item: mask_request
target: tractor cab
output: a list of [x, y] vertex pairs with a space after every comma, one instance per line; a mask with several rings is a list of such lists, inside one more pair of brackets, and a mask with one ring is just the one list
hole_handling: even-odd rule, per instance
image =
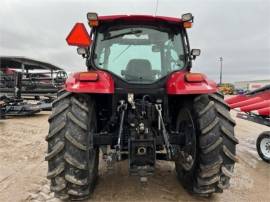
[[[105, 71], [120, 79], [128, 83], [150, 84], [154, 83], [167, 76], [173, 72], [181, 70], [189, 71], [191, 67], [191, 60], [200, 54], [200, 50], [196, 49], [191, 51], [189, 45], [186, 29], [191, 28], [193, 21], [193, 16], [189, 13], [182, 16], [182, 19], [166, 17], [160, 17], [133, 15], [107, 16], [98, 16], [94, 13], [88, 13], [87, 17], [91, 28], [91, 32], [89, 37], [86, 31], [80, 31], [80, 29], [87, 30], [76, 24], [67, 39], [68, 44], [78, 46], [78, 53], [82, 55], [88, 60], [88, 69], [91, 70], [95, 69]], [[81, 39], [88, 38], [84, 44], [73, 41], [73, 36], [79, 33], [85, 37], [79, 36]]]

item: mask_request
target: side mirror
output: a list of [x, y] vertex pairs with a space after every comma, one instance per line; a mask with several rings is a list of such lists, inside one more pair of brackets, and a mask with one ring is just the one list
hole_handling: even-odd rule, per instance
[[201, 52], [201, 50], [199, 49], [192, 49], [191, 52], [191, 56], [193, 60], [196, 59], [197, 56], [200, 56]]

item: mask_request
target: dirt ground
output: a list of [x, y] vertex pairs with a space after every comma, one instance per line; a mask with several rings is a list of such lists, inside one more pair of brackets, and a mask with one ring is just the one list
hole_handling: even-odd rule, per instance
[[[155, 202], [162, 201], [253, 201], [270, 201], [270, 165], [262, 161], [259, 157], [256, 151], [255, 144], [257, 136], [263, 131], [270, 130], [270, 128], [242, 120], [237, 119], [236, 135], [240, 141], [237, 150], [239, 161], [235, 168], [235, 174], [231, 182], [231, 187], [222, 194], [217, 194], [210, 198], [199, 198], [189, 195], [178, 182], [176, 176], [173, 163], [158, 161], [155, 176], [149, 177], [147, 185], [142, 185], [137, 177], [128, 176], [127, 161], [116, 164], [114, 170], [108, 171], [104, 162], [100, 163], [99, 175], [100, 177], [97, 186], [93, 195], [89, 202], [100, 201], [100, 202], [111, 201], [151, 201]], [[14, 118], [0, 120], [0, 202], [7, 202], [44, 201], [53, 202], [59, 201], [53, 198], [53, 194], [49, 190], [49, 184], [46, 179], [47, 165], [44, 159], [47, 144], [44, 139], [48, 131], [48, 113], [45, 112], [32, 117]]]

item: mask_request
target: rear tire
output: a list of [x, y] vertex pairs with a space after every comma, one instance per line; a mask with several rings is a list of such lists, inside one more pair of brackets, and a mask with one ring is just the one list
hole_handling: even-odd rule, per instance
[[257, 151], [259, 155], [265, 162], [270, 163], [270, 131], [266, 132], [261, 133], [257, 139], [256, 143]]
[[54, 192], [56, 197], [64, 200], [68, 199], [73, 200], [82, 200], [88, 198], [93, 190], [98, 174], [99, 149], [92, 146], [93, 138], [92, 132], [96, 132], [96, 120], [95, 103], [93, 99], [84, 95], [73, 94], [65, 91], [61, 91], [58, 96], [57, 100], [53, 104], [53, 110], [52, 114], [49, 118], [50, 127], [48, 136], [45, 138], [48, 142], [48, 152], [45, 158], [48, 162], [48, 178], [51, 182], [51, 191]]
[[193, 113], [193, 120], [196, 125], [196, 150], [195, 162], [191, 169], [187, 170], [182, 166], [178, 158], [176, 161], [176, 170], [179, 180], [188, 191], [195, 194], [206, 195], [208, 196], [216, 192], [220, 192], [229, 187], [229, 181], [233, 172], [234, 165], [237, 159], [235, 155], [235, 145], [238, 144], [238, 140], [234, 136], [234, 130], [235, 122], [230, 116], [228, 105], [224, 101], [222, 95], [218, 94], [214, 94], [212, 95], [201, 95], [196, 97], [193, 102], [193, 106], [189, 108]]

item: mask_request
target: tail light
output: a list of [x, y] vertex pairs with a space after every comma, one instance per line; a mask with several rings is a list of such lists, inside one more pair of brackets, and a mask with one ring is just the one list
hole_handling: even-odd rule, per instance
[[185, 80], [188, 82], [196, 83], [197, 82], [201, 82], [205, 80], [205, 76], [203, 74], [199, 73], [187, 73], [185, 76]]
[[78, 73], [77, 78], [77, 80], [82, 81], [97, 81], [99, 77], [97, 72], [91, 71], [87, 72], [82, 72]]

